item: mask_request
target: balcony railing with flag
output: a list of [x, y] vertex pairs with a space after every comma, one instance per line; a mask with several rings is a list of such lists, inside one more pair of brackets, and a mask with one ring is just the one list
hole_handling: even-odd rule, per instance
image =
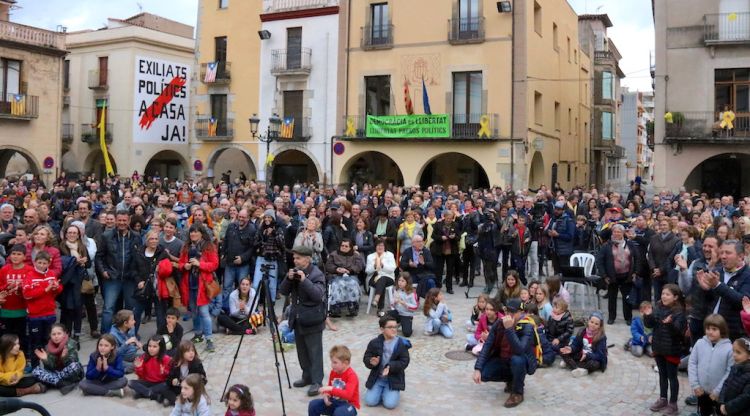
[[485, 17], [468, 17], [464, 18], [448, 19], [448, 41], [453, 44], [470, 43], [482, 43], [485, 39]]
[[[81, 138], [82, 142], [87, 143], [93, 145], [98, 145], [100, 142], [100, 129], [97, 127], [99, 123], [83, 124], [81, 126]], [[113, 124], [107, 122], [105, 132], [105, 141], [107, 144], [111, 144], [113, 139]]]
[[[478, 141], [497, 140], [501, 139], [499, 128], [499, 114], [494, 113], [478, 114], [451, 114], [451, 136], [439, 138], [420, 138], [416, 139], [408, 138], [392, 140], [418, 141]], [[344, 117], [344, 130], [340, 137], [345, 140], [350, 139], [368, 139], [367, 134], [367, 116], [363, 115], [349, 115]], [[374, 140], [384, 141], [389, 139], [377, 138], [370, 138]]]
[[750, 144], [750, 112], [735, 112], [733, 120], [730, 115], [724, 116], [722, 112], [681, 111], [672, 111], [672, 123], [665, 123], [665, 142], [671, 142], [713, 144]]
[[73, 124], [65, 123], [63, 125], [62, 123], [61, 136], [62, 142], [66, 144], [71, 144], [73, 141]]
[[305, 142], [309, 141], [312, 135], [311, 128], [311, 117], [295, 117], [287, 116], [282, 118], [282, 123], [280, 129], [278, 141], [281, 142]]
[[234, 135], [233, 124], [233, 119], [200, 118], [195, 121], [196, 138], [205, 141], [231, 141]]
[[16, 94], [10, 93], [0, 97], [0, 118], [5, 119], [10, 119], [29, 120], [38, 117], [38, 103], [39, 101], [37, 96], [33, 96], [22, 94]]
[[218, 61], [201, 63], [200, 76], [200, 80], [206, 84], [228, 84], [231, 80], [231, 62]]
[[271, 73], [275, 75], [305, 75], [311, 73], [311, 49], [307, 48], [296, 48], [292, 49], [281, 49], [272, 51], [272, 62]]
[[390, 24], [383, 24], [381, 25], [370, 25], [361, 27], [361, 47], [368, 50], [377, 49], [385, 49], [392, 48], [393, 46], [394, 25]]
[[734, 12], [730, 13], [705, 14], [703, 18], [704, 30], [704, 43], [707, 45], [730, 44], [737, 44], [750, 43], [750, 12]]

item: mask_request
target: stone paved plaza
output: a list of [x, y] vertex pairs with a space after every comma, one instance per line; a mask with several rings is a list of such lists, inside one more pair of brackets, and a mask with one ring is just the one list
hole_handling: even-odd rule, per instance
[[[615, 344], [609, 351], [609, 365], [606, 372], [575, 380], [568, 371], [556, 368], [541, 369], [526, 379], [525, 402], [517, 408], [509, 410], [502, 407], [507, 395], [503, 391], [504, 383], [475, 385], [471, 379], [474, 360], [456, 361], [446, 358], [445, 353], [462, 349], [466, 331], [463, 324], [468, 318], [474, 299], [466, 299], [462, 290], [453, 295], [446, 295], [446, 300], [454, 315], [454, 339], [445, 339], [440, 336], [428, 337], [422, 334], [423, 316], [414, 317], [415, 331], [412, 337], [411, 362], [406, 372], [407, 389], [398, 408], [392, 412], [381, 408], [361, 408], [360, 415], [490, 415], [501, 414], [516, 415], [547, 414], [551, 411], [561, 415], [649, 415], [648, 407], [658, 396], [658, 377], [652, 369], [653, 360], [649, 358], [636, 359], [621, 348], [630, 333], [622, 318], [607, 329], [609, 344]], [[230, 383], [243, 383], [250, 386], [259, 416], [282, 415], [271, 341], [266, 328], [259, 335], [245, 337]], [[121, 415], [144, 414], [167, 415], [171, 410], [149, 400], [85, 397], [77, 390], [66, 396], [54, 391], [38, 396], [26, 396], [46, 406], [54, 416]], [[360, 397], [364, 396], [364, 382], [368, 373], [362, 361], [367, 342], [379, 332], [374, 310], [369, 317], [364, 314], [366, 298], [362, 298], [361, 316], [353, 319], [337, 319], [338, 332], [324, 332], [325, 367], [326, 379], [329, 370], [327, 351], [334, 344], [345, 344], [353, 351], [353, 367], [361, 379]], [[199, 344], [198, 349], [207, 372], [213, 414], [224, 414], [225, 408], [219, 400], [240, 337], [216, 335], [216, 353], [204, 353], [205, 344]], [[304, 389], [284, 388], [287, 416], [307, 415], [308, 398]], [[293, 348], [285, 354], [291, 382], [300, 377], [296, 352]], [[681, 414], [690, 414], [696, 408], [684, 406], [683, 400], [687, 393], [687, 373], [680, 373], [681, 390], [679, 403]], [[94, 347], [93, 341], [87, 338], [79, 352], [84, 365]], [[150, 336], [154, 331], [153, 321], [142, 328], [142, 337]], [[192, 337], [190, 322], [181, 322], [186, 328], [186, 339]], [[480, 289], [474, 288], [471, 294], [476, 295]]]

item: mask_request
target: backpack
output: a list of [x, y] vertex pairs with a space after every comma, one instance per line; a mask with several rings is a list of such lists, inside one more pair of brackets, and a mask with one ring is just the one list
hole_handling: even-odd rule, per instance
[[520, 329], [520, 324], [528, 324], [532, 326], [534, 335], [534, 351], [538, 366], [541, 365], [543, 361], [543, 353], [540, 339], [536, 324], [534, 320], [527, 317], [525, 317], [518, 321], [516, 329]]

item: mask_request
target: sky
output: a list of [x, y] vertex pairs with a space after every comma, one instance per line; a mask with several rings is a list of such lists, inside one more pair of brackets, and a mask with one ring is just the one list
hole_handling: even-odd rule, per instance
[[[21, 23], [54, 30], [60, 25], [65, 26], [70, 31], [101, 28], [105, 25], [108, 17], [123, 18], [129, 17], [143, 11], [169, 18], [196, 27], [198, 0], [18, 0], [19, 8], [13, 11], [12, 20]], [[651, 91], [651, 80], [649, 70], [649, 53], [654, 50], [654, 31], [651, 10], [651, 0], [567, 0], [578, 14], [592, 13], [607, 13], [614, 26], [607, 31], [624, 58], [619, 63], [626, 77], [622, 82], [622, 86], [627, 86], [632, 90]]]
[[651, 0], [567, 0], [578, 14], [590, 14], [607, 13], [614, 26], [608, 29], [608, 35], [613, 41], [623, 58], [620, 62], [620, 67], [627, 77], [621, 81], [623, 86], [628, 86], [631, 90], [650, 91], [651, 86], [649, 54], [654, 50], [654, 30], [651, 4]]

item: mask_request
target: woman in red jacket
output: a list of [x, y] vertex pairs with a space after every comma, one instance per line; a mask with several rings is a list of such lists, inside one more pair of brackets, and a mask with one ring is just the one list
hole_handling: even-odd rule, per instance
[[60, 251], [55, 245], [52, 229], [47, 225], [37, 227], [32, 234], [31, 242], [26, 245], [27, 250], [25, 260], [28, 265], [33, 267], [36, 254], [41, 251], [46, 251], [50, 256], [49, 273], [60, 279], [62, 272], [62, 265]]
[[212, 244], [211, 239], [205, 227], [199, 224], [192, 224], [189, 229], [189, 240], [184, 246], [178, 263], [179, 269], [183, 271], [181, 282], [181, 295], [193, 315], [193, 327], [196, 334], [192, 340], [195, 344], [206, 339], [206, 350], [210, 352], [215, 351], [212, 339], [212, 323], [209, 311], [210, 300], [206, 293], [206, 285], [214, 280], [214, 272], [218, 267], [219, 261], [216, 247]]

